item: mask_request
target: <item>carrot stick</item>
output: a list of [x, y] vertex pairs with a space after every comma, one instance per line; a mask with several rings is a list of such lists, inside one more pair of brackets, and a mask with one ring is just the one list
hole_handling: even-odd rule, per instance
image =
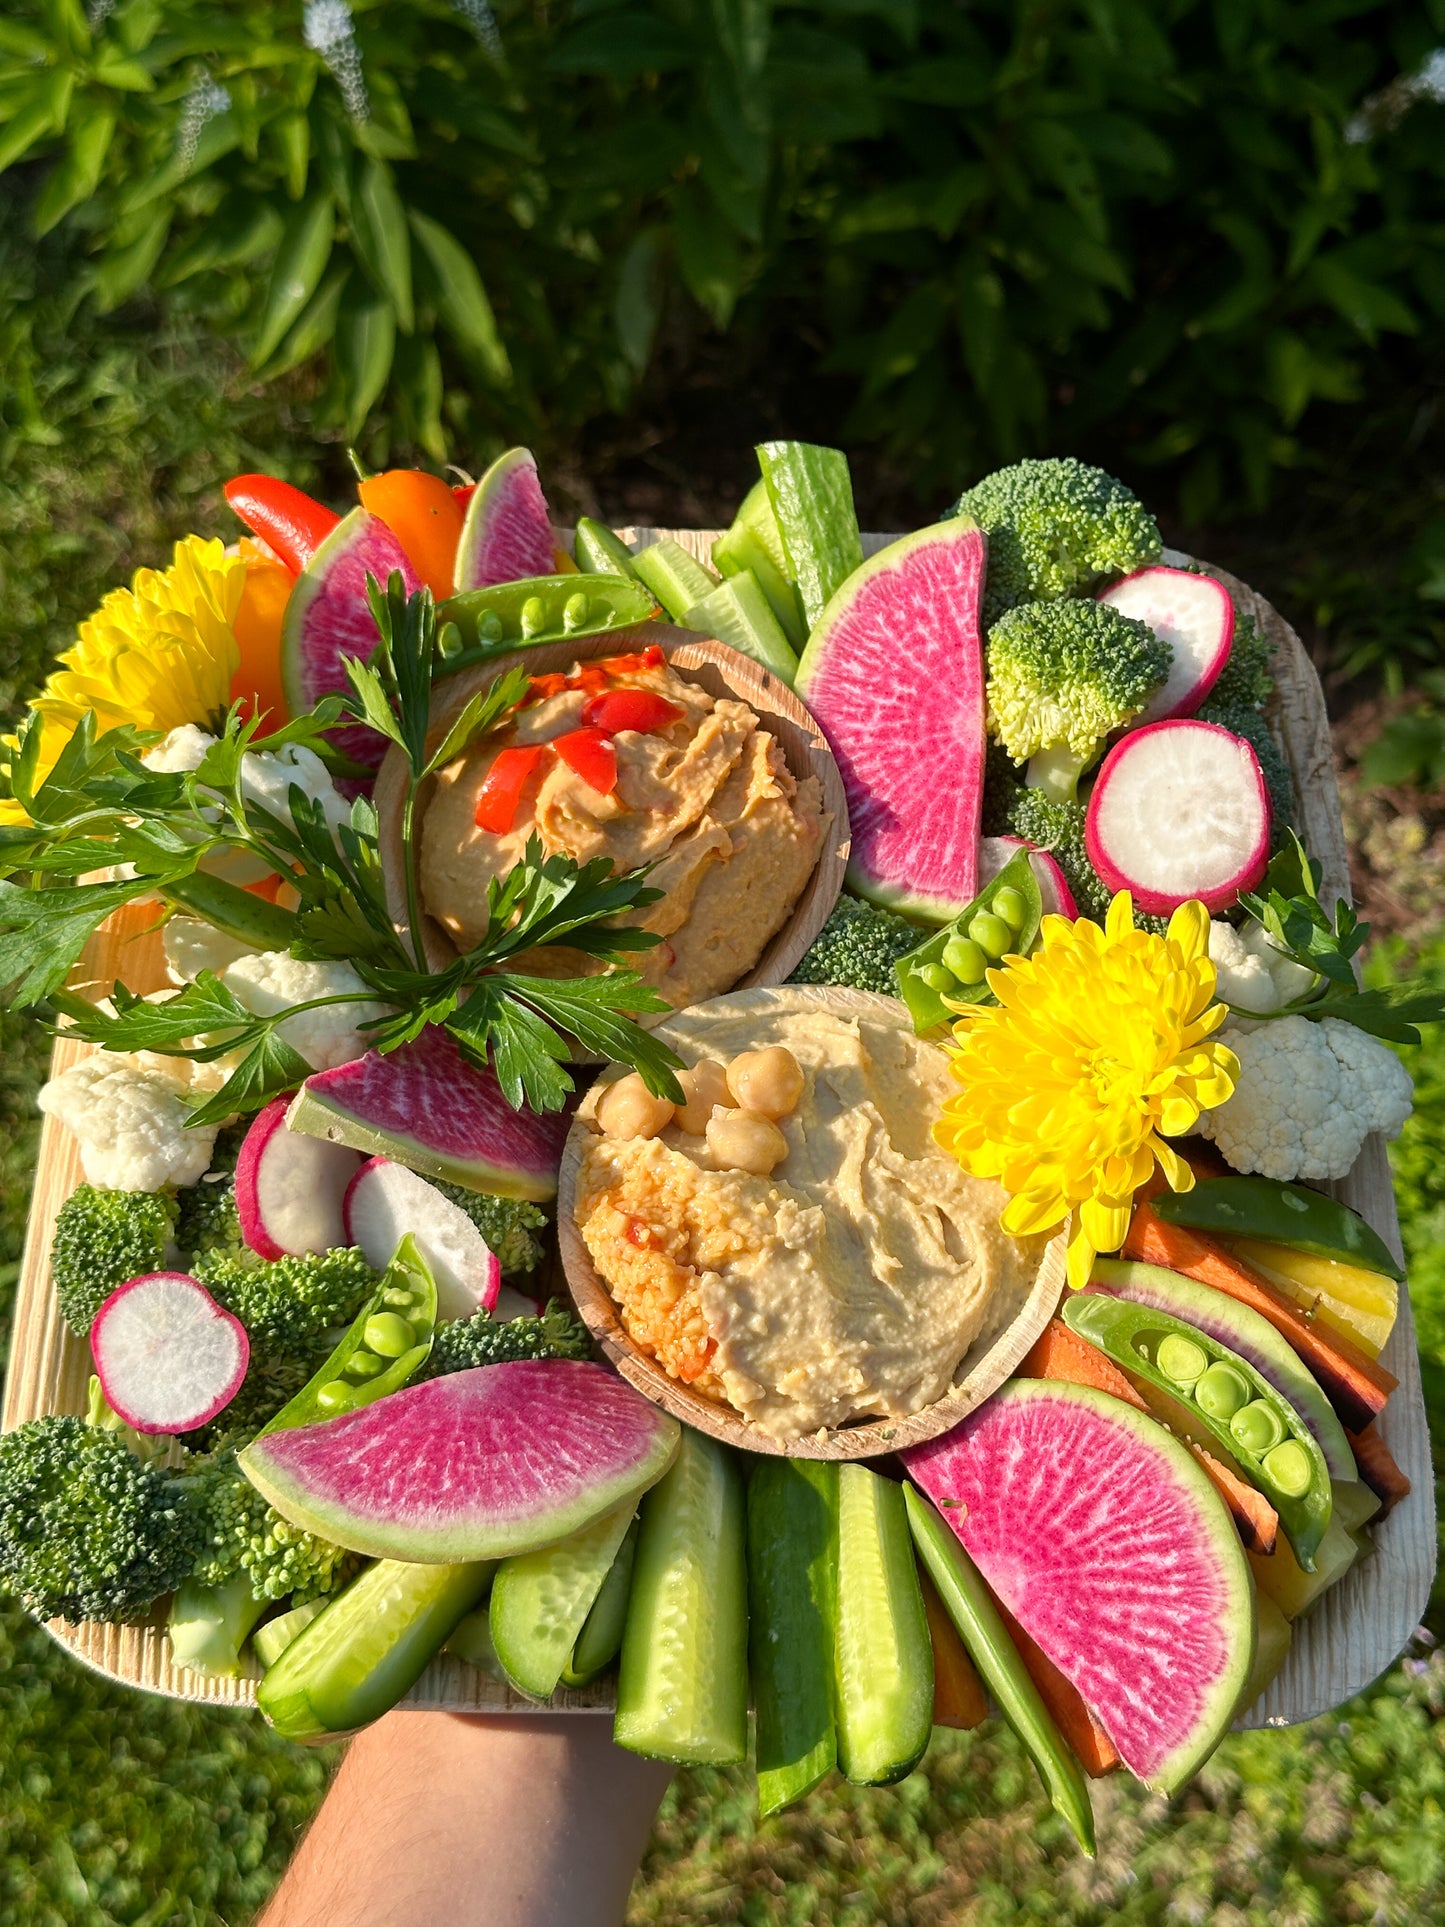
[[1399, 1380], [1343, 1337], [1305, 1318], [1294, 1303], [1247, 1263], [1200, 1232], [1161, 1221], [1146, 1201], [1136, 1205], [1123, 1256], [1169, 1268], [1210, 1286], [1260, 1312], [1281, 1332], [1316, 1376], [1347, 1426], [1363, 1428], [1376, 1417]]
[[1100, 1350], [1074, 1331], [1060, 1319], [1054, 1317], [1044, 1328], [1033, 1347], [1017, 1369], [1017, 1376], [1062, 1381], [1085, 1385], [1116, 1397], [1142, 1410], [1146, 1409], [1145, 1402], [1121, 1369]]
[[1072, 1684], [995, 1596], [1001, 1618], [1014, 1642], [1023, 1665], [1068, 1744], [1089, 1776], [1097, 1779], [1117, 1769], [1121, 1759], [1108, 1736]]
[[[1060, 1320], [1054, 1319], [1047, 1325], [1018, 1369], [1019, 1376], [1061, 1380], [1090, 1386], [1150, 1412], [1163, 1424], [1170, 1425], [1167, 1411], [1155, 1409], [1111, 1359]], [[1273, 1550], [1278, 1528], [1278, 1515], [1265, 1497], [1199, 1445], [1185, 1440], [1231, 1512], [1245, 1546], [1263, 1554]]]
[[983, 1722], [989, 1715], [988, 1701], [976, 1670], [927, 1573], [920, 1568], [919, 1576], [933, 1652], [934, 1668], [933, 1724], [969, 1730]]
[[1363, 1480], [1381, 1499], [1382, 1507], [1373, 1524], [1386, 1517], [1392, 1507], [1411, 1492], [1411, 1483], [1393, 1457], [1375, 1425], [1371, 1423], [1358, 1432], [1347, 1431], [1347, 1437]]

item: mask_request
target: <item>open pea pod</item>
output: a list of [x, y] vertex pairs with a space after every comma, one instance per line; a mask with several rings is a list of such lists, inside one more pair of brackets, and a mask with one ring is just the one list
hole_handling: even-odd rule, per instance
[[1068, 1295], [1062, 1309], [1067, 1324], [1129, 1373], [1187, 1405], [1207, 1434], [1238, 1464], [1244, 1476], [1270, 1500], [1301, 1569], [1313, 1572], [1315, 1554], [1331, 1521], [1333, 1498], [1329, 1471], [1317, 1441], [1293, 1406], [1247, 1360], [1190, 1324], [1158, 1309], [1086, 1290]]
[[405, 1384], [430, 1353], [437, 1317], [437, 1293], [434, 1277], [410, 1233], [402, 1239], [378, 1287], [354, 1319], [350, 1329], [312, 1379], [262, 1429], [262, 1435], [335, 1417], [377, 1400]]
[[573, 574], [529, 578], [466, 591], [444, 600], [437, 608], [437, 674], [441, 676], [520, 648], [588, 637], [643, 624], [659, 614], [655, 597], [639, 580], [609, 573]]
[[1020, 850], [956, 918], [894, 963], [894, 975], [919, 1035], [947, 1022], [954, 1005], [995, 1001], [984, 974], [1009, 954], [1027, 955], [1037, 940], [1042, 914], [1042, 896], [1026, 850]]
[[1336, 1263], [1362, 1268], [1401, 1281], [1405, 1272], [1376, 1231], [1358, 1214], [1338, 1200], [1308, 1188], [1256, 1175], [1239, 1175], [1202, 1180], [1186, 1192], [1164, 1194], [1153, 1201], [1153, 1210], [1167, 1222], [1230, 1236], [1288, 1246]]

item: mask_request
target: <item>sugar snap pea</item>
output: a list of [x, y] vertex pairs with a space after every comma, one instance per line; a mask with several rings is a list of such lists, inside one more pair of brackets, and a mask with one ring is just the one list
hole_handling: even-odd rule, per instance
[[628, 628], [650, 621], [658, 614], [656, 599], [642, 583], [615, 573], [574, 574], [530, 578], [462, 592], [438, 604], [438, 675], [444, 675], [523, 647], [582, 638]]
[[919, 1035], [949, 1021], [951, 1003], [994, 1002], [984, 974], [1007, 954], [1027, 954], [1037, 937], [1042, 914], [1041, 893], [1026, 851], [1021, 850], [956, 918], [894, 963], [894, 975]]
[[436, 1281], [410, 1233], [403, 1238], [377, 1288], [354, 1319], [350, 1329], [310, 1381], [263, 1429], [264, 1434], [336, 1417], [370, 1403], [401, 1387], [429, 1355], [437, 1317]]
[[1402, 1280], [1405, 1273], [1380, 1237], [1364, 1218], [1337, 1200], [1306, 1188], [1255, 1175], [1202, 1179], [1189, 1192], [1167, 1193], [1152, 1202], [1156, 1215], [1171, 1223], [1220, 1234], [1289, 1246], [1316, 1256]]
[[1240, 1467], [1246, 1478], [1270, 1500], [1302, 1570], [1314, 1571], [1314, 1556], [1330, 1523], [1333, 1501], [1329, 1471], [1320, 1447], [1299, 1413], [1247, 1360], [1197, 1328], [1158, 1309], [1088, 1290], [1068, 1296], [1062, 1310], [1068, 1325], [1131, 1374], [1189, 1406], [1207, 1432]]

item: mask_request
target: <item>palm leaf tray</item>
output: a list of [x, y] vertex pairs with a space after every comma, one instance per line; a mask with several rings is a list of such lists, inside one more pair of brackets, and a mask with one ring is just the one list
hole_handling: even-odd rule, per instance
[[[1400, 1380], [1377, 1424], [1390, 1450], [1412, 1483], [1411, 1492], [1375, 1530], [1374, 1547], [1298, 1626], [1285, 1666], [1267, 1690], [1236, 1722], [1243, 1728], [1287, 1725], [1314, 1717], [1353, 1697], [1396, 1661], [1426, 1609], [1435, 1565], [1435, 1513], [1430, 1448], [1408, 1289], [1381, 1361]], [[48, 1413], [83, 1411], [90, 1364], [87, 1347], [63, 1326], [49, 1281], [48, 1256], [57, 1211], [82, 1177], [76, 1140], [46, 1117], [19, 1281], [2, 1428]], [[1327, 902], [1349, 895], [1349, 874], [1324, 697], [1300, 638], [1263, 598], [1223, 571], [1213, 570], [1271, 642], [1276, 688], [1267, 718], [1290, 763], [1298, 796], [1300, 834], [1323, 869], [1322, 895]], [[51, 1621], [48, 1631], [82, 1663], [120, 1683], [177, 1698], [224, 1706], [254, 1706], [257, 1670], [234, 1679], [205, 1678], [173, 1666], [160, 1618], [139, 1626]], [[433, 1661], [403, 1704], [472, 1713], [612, 1710], [615, 1691], [607, 1676], [583, 1690], [560, 1689], [550, 1707], [541, 1708], [479, 1671], [444, 1654]], [[132, 907], [98, 932], [76, 971], [77, 986], [99, 997], [110, 989], [122, 963], [129, 987], [144, 992], [165, 982], [153, 914]], [[1370, 1137], [1349, 1175], [1328, 1188], [1370, 1222], [1399, 1257], [1399, 1229], [1385, 1145]], [[716, 530], [623, 530], [624, 538], [641, 546], [670, 535], [700, 559], [708, 559]], [[61, 1037], [55, 1045], [53, 1070], [63, 1070], [91, 1048]], [[864, 535], [864, 553], [872, 554], [894, 537]]]

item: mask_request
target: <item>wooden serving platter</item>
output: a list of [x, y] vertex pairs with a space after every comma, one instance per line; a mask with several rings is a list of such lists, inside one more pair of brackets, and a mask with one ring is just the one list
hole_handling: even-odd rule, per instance
[[[1400, 1315], [1382, 1361], [1401, 1381], [1378, 1424], [1414, 1489], [1375, 1533], [1375, 1547], [1298, 1627], [1290, 1655], [1278, 1678], [1237, 1723], [1243, 1727], [1282, 1726], [1314, 1717], [1354, 1696], [1396, 1660], [1424, 1612], [1435, 1566], [1435, 1507], [1427, 1425], [1408, 1293], [1402, 1290]], [[77, 1147], [69, 1134], [46, 1117], [42, 1128], [36, 1181], [18, 1290], [2, 1429], [47, 1413], [84, 1411], [89, 1350], [62, 1325], [50, 1286], [47, 1257], [57, 1211], [82, 1177]], [[1327, 897], [1349, 896], [1348, 868], [1323, 695], [1309, 659], [1294, 632], [1263, 599], [1224, 572], [1214, 571], [1272, 641], [1277, 689], [1269, 718], [1294, 770], [1304, 839], [1323, 866]], [[256, 1672], [234, 1680], [206, 1679], [172, 1665], [161, 1622], [134, 1627], [51, 1622], [47, 1629], [81, 1662], [119, 1682], [169, 1696], [220, 1705], [254, 1706]], [[583, 1690], [560, 1690], [551, 1708], [540, 1708], [473, 1668], [443, 1655], [431, 1664], [406, 1700], [411, 1707], [466, 1712], [612, 1710], [614, 1689], [606, 1678]], [[118, 975], [141, 993], [165, 982], [153, 911], [132, 907], [93, 940], [76, 972], [76, 986], [103, 995]], [[1372, 1137], [1350, 1175], [1330, 1189], [1368, 1219], [1400, 1256], [1399, 1231], [1385, 1146]], [[624, 538], [644, 546], [669, 534], [703, 560], [716, 536], [711, 531], [623, 530]], [[53, 1070], [64, 1070], [89, 1048], [63, 1037], [56, 1043]], [[893, 537], [864, 536], [865, 554], [872, 554]]]

